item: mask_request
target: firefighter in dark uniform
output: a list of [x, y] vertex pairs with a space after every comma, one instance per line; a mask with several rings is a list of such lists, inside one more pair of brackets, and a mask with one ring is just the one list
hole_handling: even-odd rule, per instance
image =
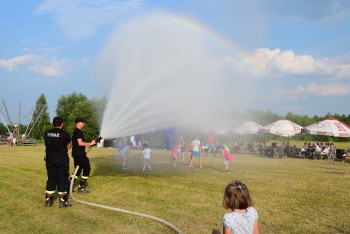
[[90, 166], [90, 162], [86, 152], [85, 151], [85, 146], [92, 146], [96, 144], [96, 143], [95, 139], [90, 142], [85, 142], [84, 139], [84, 135], [81, 129], [85, 126], [85, 121], [81, 118], [77, 118], [75, 121], [75, 128], [72, 135], [72, 154], [74, 161], [74, 167], [76, 168], [77, 165], [79, 165], [79, 168], [77, 172], [76, 177], [77, 180], [82, 172], [82, 175], [80, 179], [78, 189], [78, 193], [89, 193], [90, 191], [86, 189], [87, 185], [86, 181], [89, 177], [91, 169]]
[[45, 138], [46, 154], [45, 159], [48, 179], [46, 185], [46, 199], [45, 206], [50, 208], [53, 204], [54, 199], [53, 199], [55, 191], [58, 190], [59, 202], [59, 208], [63, 208], [71, 206], [68, 202], [68, 195], [67, 191], [68, 189], [69, 167], [69, 162], [68, 149], [72, 147], [72, 142], [69, 133], [63, 130], [63, 120], [59, 117], [55, 117], [53, 120], [53, 126], [54, 128], [45, 132]]

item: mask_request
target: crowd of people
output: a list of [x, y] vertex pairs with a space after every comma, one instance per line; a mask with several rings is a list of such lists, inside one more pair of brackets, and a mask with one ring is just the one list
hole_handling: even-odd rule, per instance
[[[337, 150], [334, 143], [327, 143], [317, 142], [311, 143], [306, 142], [299, 148], [295, 145], [290, 145], [288, 141], [286, 143], [284, 140], [280, 146], [277, 142], [272, 143], [271, 146], [266, 146], [265, 141], [260, 141], [257, 145], [253, 146], [255, 145], [251, 142], [246, 143], [248, 144], [233, 142], [232, 148], [235, 153], [250, 153], [254, 154], [258, 153], [259, 154], [264, 155], [266, 150], [273, 149], [277, 156], [282, 156], [295, 157], [300, 156], [307, 159], [328, 159], [333, 164], [337, 154]], [[343, 156], [346, 157], [350, 157], [350, 147]]]
[[[178, 162], [186, 159], [187, 165], [190, 168], [194, 167], [195, 163], [198, 162], [199, 168], [203, 168], [202, 160], [202, 156], [208, 157], [210, 152], [214, 156], [219, 154], [223, 156], [225, 160], [224, 164], [226, 172], [229, 172], [229, 164], [232, 160], [231, 151], [233, 150], [225, 144], [218, 144], [211, 135], [206, 142], [200, 140], [199, 137], [194, 138], [190, 138], [186, 140], [182, 137], [172, 146], [170, 150], [170, 154], [172, 159], [172, 166], [177, 167]], [[131, 151], [129, 150], [136, 149], [142, 150], [142, 154], [144, 155], [144, 165], [142, 171], [145, 171], [145, 166], [149, 166], [149, 171], [151, 171], [150, 167], [150, 163], [151, 151], [148, 145], [148, 141], [143, 138], [144, 142], [141, 146], [135, 148], [132, 142], [135, 137], [130, 137], [128, 141], [122, 140], [124, 139], [119, 139], [118, 144], [119, 155], [122, 160], [122, 169], [128, 169], [127, 160], [127, 153]]]
[[301, 148], [300, 152], [305, 158], [312, 159], [323, 159], [327, 158], [329, 162], [334, 164], [334, 161], [336, 157], [336, 148], [334, 144], [332, 143], [324, 143], [326, 144], [320, 143], [310, 143], [304, 142], [304, 143]]
[[[259, 154], [266, 156], [266, 152], [269, 150], [273, 150], [273, 155], [270, 157], [280, 157], [284, 156], [291, 157], [302, 157], [308, 159], [328, 159], [329, 163], [334, 163], [336, 158], [336, 149], [333, 143], [304, 143], [302, 147], [298, 148], [296, 145], [292, 145], [288, 142], [283, 141], [279, 146], [277, 142], [270, 145], [272, 146], [266, 146], [265, 142], [262, 140], [255, 144], [251, 141], [244, 143], [233, 142], [230, 144], [217, 142], [212, 135], [206, 140], [201, 139], [198, 137], [185, 139], [179, 136], [179, 140], [171, 147], [170, 152], [173, 167], [177, 167], [178, 161], [186, 161], [188, 167], [191, 168], [198, 164], [199, 169], [204, 167], [202, 158], [210, 155], [214, 156], [221, 155], [224, 159], [225, 173], [230, 171], [229, 165], [232, 160], [232, 153], [242, 153]], [[135, 148], [130, 140], [129, 145], [119, 146], [120, 153], [119, 154], [123, 161], [123, 169], [127, 169], [127, 163], [126, 154], [131, 148], [144, 150], [144, 145]], [[344, 156], [350, 156], [350, 147]]]

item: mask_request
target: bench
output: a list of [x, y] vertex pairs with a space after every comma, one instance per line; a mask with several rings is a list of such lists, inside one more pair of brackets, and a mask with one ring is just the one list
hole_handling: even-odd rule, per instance
[[36, 142], [34, 141], [24, 141], [22, 142], [18, 142], [17, 145], [25, 146], [36, 145]]

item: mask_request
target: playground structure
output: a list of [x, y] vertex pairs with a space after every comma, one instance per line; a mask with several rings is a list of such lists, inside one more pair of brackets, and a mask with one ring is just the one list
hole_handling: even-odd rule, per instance
[[[4, 100], [2, 100], [2, 104], [0, 110], [0, 116], [4, 126], [7, 131], [7, 137], [1, 136], [0, 140], [0, 144], [3, 145], [13, 146], [20, 145], [24, 146], [31, 145], [36, 145], [36, 141], [29, 138], [30, 135], [34, 127], [40, 118], [44, 110], [45, 110], [46, 104], [38, 108], [40, 111], [38, 116], [33, 120], [34, 111], [36, 110], [36, 105], [32, 108], [30, 112], [24, 116], [21, 116], [21, 103], [19, 103], [18, 122], [13, 122], [9, 114], [6, 104]], [[31, 116], [27, 125], [25, 132], [21, 134], [21, 120], [27, 117], [31, 112]]]

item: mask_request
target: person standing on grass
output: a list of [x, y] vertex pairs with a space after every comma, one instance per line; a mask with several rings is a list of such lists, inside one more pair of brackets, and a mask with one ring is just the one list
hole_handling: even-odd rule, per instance
[[229, 166], [229, 164], [232, 160], [232, 156], [231, 156], [229, 148], [225, 145], [223, 145], [223, 146], [220, 150], [221, 154], [225, 157], [224, 166], [225, 164], [225, 171], [228, 173], [230, 169]]
[[325, 143], [325, 147], [324, 148], [321, 152], [320, 155], [322, 158], [322, 159], [326, 159], [324, 158], [328, 157], [328, 155], [330, 147], [329, 143]]
[[46, 153], [45, 157], [47, 174], [48, 179], [46, 185], [46, 196], [45, 207], [51, 207], [54, 201], [53, 197], [56, 190], [57, 189], [59, 197], [59, 208], [64, 208], [72, 205], [68, 203], [68, 199], [67, 188], [68, 190], [67, 182], [69, 175], [69, 162], [68, 149], [72, 147], [72, 142], [69, 133], [63, 130], [63, 120], [59, 117], [55, 117], [53, 120], [53, 129], [46, 131], [44, 136], [45, 140]]
[[121, 168], [125, 169], [128, 169], [127, 160], [126, 156], [129, 151], [130, 151], [130, 147], [129, 145], [125, 145], [120, 151], [120, 157], [122, 158], [123, 162], [123, 167]]
[[182, 157], [182, 161], [184, 161], [186, 148], [186, 144], [183, 138], [181, 136], [180, 141], [179, 145], [180, 143], [179, 149], [180, 147], [180, 155], [179, 159], [181, 159]]
[[9, 136], [7, 138], [8, 146], [12, 146], [13, 144], [13, 142], [14, 136], [12, 132], [9, 132]]
[[85, 146], [92, 146], [96, 144], [96, 143], [95, 139], [90, 142], [85, 142], [84, 137], [84, 135], [81, 129], [85, 126], [85, 121], [81, 118], [76, 118], [75, 123], [75, 128], [73, 132], [72, 139], [72, 154], [74, 161], [74, 167], [79, 166], [75, 179], [79, 178], [79, 177], [82, 172], [82, 175], [80, 179], [78, 189], [78, 193], [88, 193], [91, 191], [86, 189], [87, 185], [86, 181], [89, 177], [91, 169], [90, 164], [89, 157], [88, 159], [87, 154], [85, 151]]
[[171, 156], [173, 160], [173, 167], [176, 167], [176, 165], [178, 158], [178, 152], [179, 146], [180, 145], [177, 144], [173, 145], [173, 146], [171, 150]]
[[149, 169], [149, 172], [151, 172], [151, 168], [150, 163], [151, 154], [152, 150], [147, 146], [149, 145], [145, 143], [144, 146], [144, 150], [142, 152], [144, 158], [143, 165], [143, 171], [144, 173], [147, 165]]
[[328, 162], [334, 164], [336, 155], [336, 149], [333, 143], [331, 143], [329, 147], [329, 150], [327, 156]]
[[215, 148], [215, 138], [213, 134], [210, 134], [209, 139], [208, 137], [209, 147], [208, 152], [209, 152], [211, 151], [214, 157], [216, 155]]
[[245, 184], [237, 180], [228, 184], [226, 187], [224, 192], [223, 205], [226, 209], [230, 209], [232, 212], [224, 214], [222, 221], [223, 225], [223, 233], [226, 234], [237, 233], [244, 234], [242, 233], [253, 234], [259, 234], [258, 218], [258, 214], [256, 210], [253, 206], [253, 201], [250, 196], [248, 188]]
[[198, 158], [199, 160], [199, 167], [202, 168], [202, 166], [200, 154], [200, 146], [201, 146], [199, 138], [198, 137], [191, 143], [192, 149], [191, 159], [190, 161], [189, 168], [193, 167], [192, 166], [192, 165], [194, 158]]
[[188, 147], [188, 155], [187, 160], [188, 158], [188, 163], [189, 165], [192, 157], [192, 143], [191, 145], [192, 141], [192, 138], [190, 138], [187, 143]]

